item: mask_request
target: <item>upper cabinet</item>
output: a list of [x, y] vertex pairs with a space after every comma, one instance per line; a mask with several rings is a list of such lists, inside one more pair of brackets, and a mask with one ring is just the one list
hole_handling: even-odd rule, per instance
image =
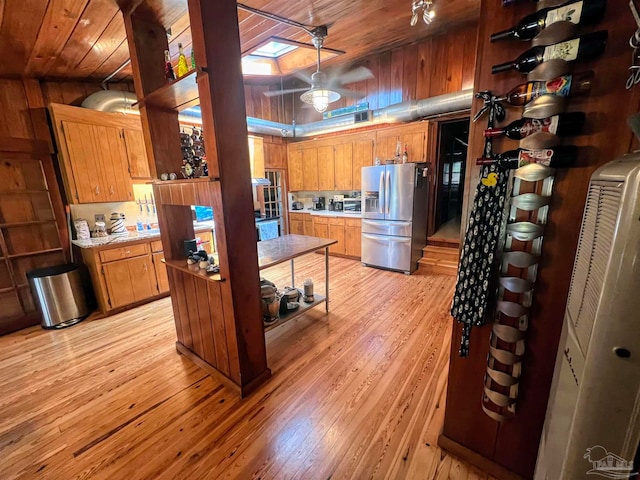
[[251, 175], [252, 178], [265, 178], [265, 165], [264, 142], [262, 137], [249, 135], [248, 138], [250, 159]]
[[134, 201], [132, 182], [151, 179], [153, 175], [147, 157], [139, 118], [63, 105], [53, 104], [49, 107], [53, 123], [58, 152], [58, 157], [68, 201], [75, 204], [85, 203]]
[[376, 131], [376, 138], [374, 158], [379, 158], [383, 164], [386, 160], [395, 158], [398, 143], [400, 144], [401, 154], [407, 148], [409, 162], [426, 162], [426, 153], [428, 122], [417, 122], [400, 126], [381, 129]]

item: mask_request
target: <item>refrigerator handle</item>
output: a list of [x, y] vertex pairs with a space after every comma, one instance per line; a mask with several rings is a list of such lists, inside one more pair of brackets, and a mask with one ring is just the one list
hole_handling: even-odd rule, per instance
[[382, 171], [380, 175], [379, 186], [379, 197], [378, 201], [379, 205], [379, 212], [380, 214], [384, 214], [384, 210], [383, 210], [386, 198], [385, 199], [384, 182], [384, 170]]
[[386, 181], [385, 192], [385, 196], [386, 214], [389, 214], [390, 212], [390, 171], [387, 171]]

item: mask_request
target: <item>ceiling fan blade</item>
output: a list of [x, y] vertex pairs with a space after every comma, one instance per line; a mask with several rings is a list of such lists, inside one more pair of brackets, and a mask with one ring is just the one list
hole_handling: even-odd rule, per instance
[[362, 98], [366, 96], [364, 93], [345, 89], [337, 88], [332, 88], [330, 89], [338, 93], [343, 97], [356, 98]]
[[299, 88], [289, 89], [279, 90], [267, 91], [263, 92], [264, 95], [268, 97], [272, 97], [292, 93], [303, 92], [309, 90], [308, 86], [305, 88]]
[[341, 85], [358, 82], [374, 78], [373, 73], [367, 67], [360, 66], [339, 75], [336, 79]]
[[300, 70], [293, 72], [293, 76], [311, 85], [312, 83], [311, 75], [307, 73], [303, 70]]

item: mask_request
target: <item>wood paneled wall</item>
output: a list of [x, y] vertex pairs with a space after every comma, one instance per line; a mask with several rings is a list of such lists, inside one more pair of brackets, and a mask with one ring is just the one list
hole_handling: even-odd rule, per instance
[[[0, 103], [3, 107], [0, 116], [0, 149], [10, 153], [1, 153], [3, 164], [11, 173], [5, 175], [5, 186], [0, 186], [0, 228], [5, 241], [4, 253], [0, 251], [0, 257], [6, 256], [0, 263], [0, 291], [4, 297], [0, 301], [0, 334], [35, 324], [40, 321], [35, 312], [36, 308], [31, 297], [25, 275], [29, 270], [61, 263], [68, 260], [69, 242], [61, 187], [56, 174], [55, 159], [49, 153], [53, 147], [45, 106], [52, 102], [79, 105], [88, 95], [101, 89], [100, 84], [75, 82], [40, 82], [35, 79], [0, 79]], [[110, 88], [129, 89], [129, 84], [113, 84]], [[7, 290], [14, 283], [17, 287], [16, 293]], [[36, 223], [29, 226], [15, 226], [22, 222]], [[26, 184], [38, 186], [32, 188], [36, 193], [31, 193]], [[21, 305], [21, 310], [26, 315], [18, 315], [17, 305]]]
[[[581, 32], [608, 29], [609, 41], [604, 55], [593, 62], [574, 65], [574, 72], [595, 71], [595, 85], [589, 96], [572, 98], [569, 110], [586, 112], [588, 120], [585, 135], [568, 139], [563, 143], [583, 146], [577, 168], [558, 170], [545, 234], [542, 259], [535, 288], [532, 311], [529, 320], [516, 415], [502, 425], [482, 413], [481, 402], [491, 325], [472, 329], [469, 358], [459, 358], [458, 352], [461, 330], [459, 323], [454, 325], [444, 431], [446, 437], [524, 478], [532, 478], [546, 409], [589, 179], [595, 169], [628, 151], [632, 144], [632, 135], [626, 124], [627, 116], [640, 110], [640, 86], [628, 91], [624, 88], [632, 53], [627, 40], [636, 27], [625, 2], [609, 2], [605, 18], [595, 27], [581, 28]], [[529, 47], [529, 43], [513, 41], [489, 43], [489, 34], [515, 25], [519, 19], [535, 10], [535, 4], [526, 2], [507, 8], [492, 0], [482, 0], [474, 91], [491, 90], [498, 94], [508, 91], [527, 79], [519, 73], [491, 75], [491, 65], [514, 59]], [[479, 174], [474, 160], [482, 155], [485, 118], [471, 126], [465, 190], [464, 219], [468, 216]], [[503, 139], [494, 144], [494, 151], [501, 152], [518, 147], [516, 142]], [[522, 108], [508, 108], [505, 125], [521, 116]], [[482, 105], [476, 99], [471, 113], [476, 113]]]
[[[351, 66], [365, 66], [373, 72], [375, 78], [365, 81], [346, 85], [347, 88], [364, 94], [363, 98], [358, 100], [343, 98], [329, 106], [333, 109], [362, 102], [368, 102], [371, 109], [383, 108], [390, 105], [410, 100], [426, 98], [473, 87], [477, 29], [477, 24], [473, 22], [442, 35], [430, 37], [420, 42], [398, 48], [365, 58]], [[322, 119], [322, 115], [311, 108], [305, 107], [299, 99], [299, 93], [285, 96], [284, 117], [287, 123], [291, 123], [291, 101], [295, 110], [295, 119], [297, 123], [306, 123]], [[286, 82], [286, 88], [292, 85], [305, 86], [297, 82]], [[332, 68], [328, 61], [327, 68]]]

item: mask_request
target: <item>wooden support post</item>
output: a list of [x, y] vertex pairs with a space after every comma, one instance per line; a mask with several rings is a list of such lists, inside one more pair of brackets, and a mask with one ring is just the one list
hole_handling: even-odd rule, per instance
[[257, 378], [266, 378], [269, 374], [266, 362], [266, 353], [259, 292], [259, 274], [257, 262], [257, 238], [254, 220], [243, 80], [241, 68], [241, 53], [236, 2], [229, 0], [214, 2], [199, 0], [188, 0], [194, 51], [198, 68], [202, 70], [198, 82], [205, 140], [210, 176], [219, 178], [220, 189], [213, 196], [217, 246], [219, 251], [221, 272], [226, 272], [226, 281], [221, 284], [222, 302], [226, 322], [235, 322], [239, 359], [231, 363], [230, 377], [244, 387]]

